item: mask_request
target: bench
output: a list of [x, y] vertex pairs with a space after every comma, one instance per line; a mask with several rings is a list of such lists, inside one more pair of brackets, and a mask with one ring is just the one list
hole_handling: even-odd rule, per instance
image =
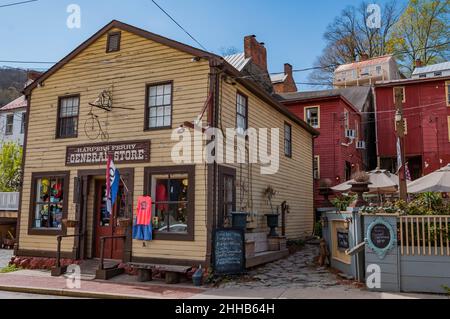
[[154, 270], [164, 271], [165, 275], [165, 282], [168, 284], [176, 284], [180, 282], [180, 275], [185, 274], [193, 268], [190, 266], [182, 266], [168, 265], [156, 264], [138, 263], [134, 263], [132, 262], [127, 265], [137, 269], [137, 282], [143, 282], [152, 281], [152, 274]]

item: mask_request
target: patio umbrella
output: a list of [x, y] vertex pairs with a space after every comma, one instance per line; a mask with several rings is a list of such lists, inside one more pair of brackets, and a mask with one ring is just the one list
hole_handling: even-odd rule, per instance
[[408, 193], [414, 194], [421, 193], [429, 192], [433, 192], [450, 193], [450, 163], [448, 165], [440, 169], [413, 182], [408, 185]]
[[[370, 191], [369, 193], [376, 194], [391, 194], [396, 193], [398, 189], [399, 179], [397, 175], [393, 174], [386, 170], [382, 170], [378, 168], [368, 173], [370, 178], [370, 183], [369, 187]], [[346, 192], [350, 191], [352, 187], [350, 183], [354, 182], [354, 180], [350, 180], [331, 188], [334, 192]]]

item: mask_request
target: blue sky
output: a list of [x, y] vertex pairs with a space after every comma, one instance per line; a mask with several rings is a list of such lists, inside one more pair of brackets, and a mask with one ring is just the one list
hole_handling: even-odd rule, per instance
[[[296, 68], [303, 68], [311, 66], [324, 47], [323, 34], [328, 24], [348, 5], [357, 5], [361, 1], [351, 0], [321, 0], [315, 1], [293, 0], [174, 0], [157, 0], [173, 17], [191, 33], [210, 51], [220, 54], [221, 48], [234, 47], [241, 51], [243, 46], [243, 36], [255, 33], [258, 40], [266, 43], [268, 51], [269, 72], [282, 71], [284, 62], [289, 62]], [[0, 60], [43, 61], [58, 61], [99, 29], [112, 20], [116, 19], [191, 45], [197, 45], [149, 0], [40, 0], [36, 2], [17, 6], [0, 8]], [[81, 6], [81, 29], [68, 29], [65, 21], [69, 15], [66, 11], [67, 6], [73, 3]], [[296, 73], [296, 81], [306, 81], [306, 73]], [[6, 4], [21, 0], [0, 0], [0, 6]], [[44, 67], [41, 65], [20, 65], [24, 67]], [[302, 86], [302, 91], [309, 88]], [[379, 0], [378, 4], [386, 1]], [[18, 65], [6, 64], [13, 67]]]

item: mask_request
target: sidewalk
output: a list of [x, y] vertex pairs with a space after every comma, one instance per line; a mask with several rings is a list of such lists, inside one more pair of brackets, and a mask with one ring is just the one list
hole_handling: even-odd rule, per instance
[[0, 274], [0, 291], [5, 291], [71, 297], [112, 299], [245, 299], [355, 299], [450, 299], [450, 297], [437, 295], [388, 293], [372, 292], [348, 286], [337, 286], [326, 288], [311, 287], [303, 288], [275, 287], [259, 288], [247, 288], [243, 287], [235, 288], [198, 288], [188, 285], [166, 285], [162, 282], [136, 283], [134, 277], [123, 275], [112, 281], [81, 281], [81, 289], [67, 289], [65, 277], [51, 277], [49, 272], [26, 270], [5, 274]]
[[65, 277], [51, 277], [50, 272], [46, 271], [26, 270], [22, 270], [16, 272], [4, 274], [0, 274], [0, 291], [4, 291], [39, 294], [73, 297], [90, 298], [115, 299], [187, 299], [204, 292], [206, 290], [177, 285], [175, 286], [164, 285], [163, 282], [157, 283], [142, 284], [133, 282], [135, 277], [130, 277], [127, 284], [114, 282], [96, 281], [87, 281], [81, 280], [81, 289], [68, 289]]

